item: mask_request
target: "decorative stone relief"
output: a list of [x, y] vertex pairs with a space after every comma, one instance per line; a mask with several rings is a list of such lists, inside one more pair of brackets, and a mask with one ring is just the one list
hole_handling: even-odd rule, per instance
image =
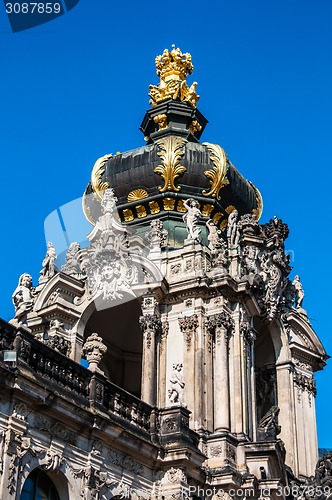
[[240, 217], [239, 223], [238, 221], [238, 226], [241, 232], [244, 236], [247, 235], [254, 235], [258, 233], [259, 231], [259, 226], [257, 220], [254, 215], [250, 214], [245, 214]]
[[182, 469], [178, 468], [171, 467], [165, 474], [163, 480], [162, 478], [162, 483], [175, 484], [173, 483], [183, 482], [187, 483], [187, 479]]
[[243, 249], [243, 261], [244, 273], [249, 275], [250, 274], [256, 275], [258, 271], [257, 262], [259, 251], [259, 250], [256, 246], [252, 245], [246, 245]]
[[210, 446], [209, 451], [209, 453], [210, 457], [214, 458], [217, 457], [221, 457], [223, 454], [223, 449], [222, 445], [213, 445], [215, 446]]
[[40, 272], [41, 276], [39, 279], [39, 283], [43, 283], [55, 275], [58, 271], [57, 266], [56, 268], [55, 262], [57, 258], [57, 256], [53, 243], [49, 242], [47, 244], [47, 251], [44, 259], [42, 263], [42, 268]]
[[[90, 296], [94, 297], [101, 296], [103, 301], [107, 303], [114, 300], [123, 298], [123, 293], [126, 292], [132, 296], [131, 285], [138, 282], [139, 269], [133, 262], [128, 250], [128, 244], [127, 231], [112, 215], [116, 208], [116, 198], [112, 189], [106, 189], [101, 203], [101, 207], [103, 214], [99, 218], [93, 230], [88, 236], [91, 243], [87, 249], [82, 264], [82, 266], [87, 276], [87, 289]], [[147, 281], [144, 277], [142, 281]]]
[[86, 340], [83, 346], [82, 352], [85, 356], [89, 364], [89, 370], [94, 371], [101, 372], [98, 366], [103, 356], [107, 350], [107, 346], [103, 343], [103, 339], [96, 333], [92, 333]]
[[187, 211], [183, 216], [183, 219], [186, 224], [188, 235], [184, 243], [191, 243], [195, 241], [198, 241], [201, 231], [200, 227], [197, 224], [198, 220], [202, 217], [202, 214], [198, 207], [199, 203], [194, 199], [190, 198], [192, 199], [185, 200], [183, 204]]
[[182, 374], [183, 367], [182, 363], [174, 363], [170, 379], [170, 387], [168, 391], [168, 398], [171, 403], [178, 403], [181, 405], [183, 402], [183, 392], [185, 385], [183, 378], [183, 372]]
[[69, 341], [58, 335], [53, 335], [44, 341], [46, 345], [50, 346], [53, 349], [57, 351], [66, 356], [69, 356], [71, 349], [71, 344]]
[[146, 239], [149, 241], [150, 249], [153, 250], [160, 250], [164, 245], [168, 234], [167, 230], [163, 228], [163, 223], [160, 219], [156, 219], [150, 222], [150, 231], [146, 232], [145, 235]]
[[27, 318], [27, 314], [33, 309], [34, 302], [31, 291], [32, 285], [32, 278], [30, 274], [25, 273], [20, 276], [17, 288], [15, 290], [12, 296], [13, 303], [15, 308], [15, 315], [13, 321], [15, 323], [22, 324], [26, 324]]
[[143, 466], [140, 464], [130, 456], [109, 449], [108, 452], [108, 457], [111, 463], [126, 470], [133, 472], [134, 474], [141, 475], [143, 471]]
[[15, 404], [14, 407], [12, 414], [12, 416], [22, 421], [25, 421], [29, 412], [26, 405], [24, 403], [20, 402]]
[[71, 444], [75, 445], [77, 441], [77, 435], [73, 432], [69, 431], [67, 427], [59, 422], [56, 422], [50, 419], [48, 419], [41, 415], [37, 414], [35, 418], [34, 424], [37, 429], [48, 432], [51, 436], [67, 442]]
[[54, 451], [50, 449], [48, 449], [45, 453], [45, 454], [44, 458], [40, 460], [39, 464], [43, 469], [47, 471], [54, 472], [59, 470], [62, 462], [62, 456]]
[[187, 350], [189, 350], [191, 346], [192, 339], [198, 326], [198, 318], [196, 314], [193, 314], [195, 315], [185, 317], [181, 317], [178, 319], [181, 331], [184, 335]]

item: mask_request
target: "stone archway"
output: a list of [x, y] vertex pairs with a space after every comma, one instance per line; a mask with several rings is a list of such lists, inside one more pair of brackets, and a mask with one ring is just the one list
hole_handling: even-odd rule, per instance
[[22, 500], [37, 500], [41, 498], [44, 500], [69, 500], [67, 479], [65, 477], [61, 472], [56, 474], [52, 473], [48, 474], [39, 468], [35, 468], [25, 480], [23, 486], [19, 499]]

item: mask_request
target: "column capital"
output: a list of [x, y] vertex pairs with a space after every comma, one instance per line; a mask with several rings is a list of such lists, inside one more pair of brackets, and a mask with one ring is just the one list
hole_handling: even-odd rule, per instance
[[209, 331], [214, 332], [218, 329], [222, 328], [222, 329], [226, 330], [227, 334], [231, 334], [234, 328], [234, 322], [230, 315], [224, 311], [221, 311], [223, 312], [214, 315], [207, 318], [206, 322], [206, 326]]

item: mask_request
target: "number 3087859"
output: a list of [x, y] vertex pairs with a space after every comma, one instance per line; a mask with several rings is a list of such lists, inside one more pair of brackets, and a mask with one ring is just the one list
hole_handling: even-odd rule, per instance
[[19, 3], [5, 3], [7, 15], [8, 14], [59, 14], [61, 10], [61, 3], [54, 3], [49, 2], [45, 3], [41, 2], [25, 2], [21, 4]]

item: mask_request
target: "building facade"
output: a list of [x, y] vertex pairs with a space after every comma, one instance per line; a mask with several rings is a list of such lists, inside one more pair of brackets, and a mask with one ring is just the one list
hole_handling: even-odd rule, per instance
[[60, 270], [56, 265], [56, 250], [49, 242], [38, 284], [34, 287], [30, 274], [22, 274], [13, 296], [15, 315], [11, 322], [0, 322], [1, 373], [0, 420], [0, 499], [44, 499], [55, 500], [129, 498], [139, 499], [195, 497], [245, 498], [294, 498], [302, 487], [310, 498], [319, 497], [319, 487], [332, 488], [328, 455], [318, 465], [314, 372], [323, 368], [328, 357], [303, 308], [304, 293], [299, 277], [289, 278], [291, 269], [284, 245], [289, 227], [276, 217], [261, 225], [262, 199], [258, 189], [241, 175], [219, 145], [199, 141], [207, 122], [197, 108], [196, 81], [189, 87], [185, 79], [193, 70], [191, 56], [174, 47], [155, 59], [159, 85], [150, 85], [151, 106], [140, 125], [147, 145], [122, 154], [103, 156], [96, 161], [83, 200], [83, 211], [92, 225], [86, 248], [73, 241]]

